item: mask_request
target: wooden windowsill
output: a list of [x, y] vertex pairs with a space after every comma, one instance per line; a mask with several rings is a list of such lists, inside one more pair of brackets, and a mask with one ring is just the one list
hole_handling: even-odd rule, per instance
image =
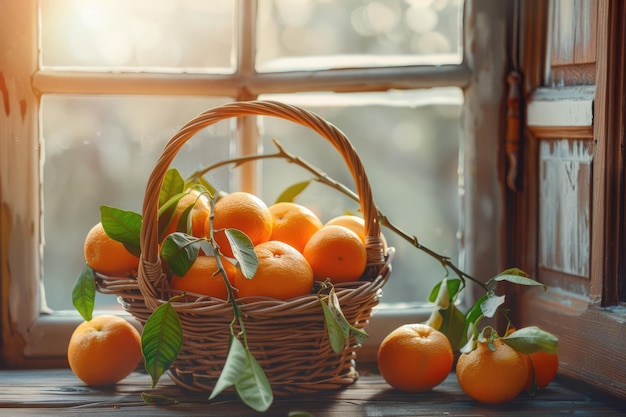
[[[626, 408], [626, 401], [604, 395], [560, 377], [534, 397], [523, 394], [511, 402], [501, 405], [483, 405], [472, 400], [462, 392], [453, 373], [442, 384], [430, 392], [410, 394], [393, 390], [377, 375], [364, 375], [353, 385], [340, 391], [326, 392], [287, 398], [276, 398], [272, 407], [264, 415], [286, 416], [291, 411], [305, 411], [317, 416], [337, 416], [343, 417], [369, 415], [400, 416], [465, 415], [500, 416], [547, 416], [573, 413], [579, 416], [620, 416]], [[154, 390], [150, 389], [150, 378], [144, 373], [136, 372], [114, 387], [96, 388], [85, 386], [67, 369], [46, 370], [0, 370], [0, 414], [8, 413], [15, 416], [56, 414], [69, 416], [76, 415], [102, 415], [113, 413], [117, 416], [147, 416], [196, 415], [231, 416], [260, 415], [245, 406], [232, 394], [223, 394], [211, 402], [206, 401], [209, 395], [185, 392], [177, 387], [165, 376]], [[180, 404], [156, 406], [144, 403], [140, 397], [143, 392], [176, 398]]]

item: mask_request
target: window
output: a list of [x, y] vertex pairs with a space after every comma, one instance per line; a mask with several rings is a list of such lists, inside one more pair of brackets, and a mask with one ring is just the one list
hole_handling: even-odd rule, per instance
[[[428, 246], [450, 256], [472, 274], [489, 278], [502, 269], [492, 258], [498, 251], [501, 192], [497, 180], [498, 109], [502, 95], [498, 71], [505, 57], [504, 36], [494, 24], [481, 38], [469, 30], [461, 41], [461, 23], [464, 19], [503, 20], [507, 8], [499, 2], [479, 5], [472, 1], [355, 2], [299, 1], [238, 2], [198, 1], [134, 3], [60, 0], [39, 2], [31, 0], [8, 6], [1, 31], [18, 35], [0, 37], [6, 50], [16, 51], [18, 58], [3, 66], [6, 130], [3, 134], [0, 174], [2, 181], [2, 293], [4, 358], [13, 363], [47, 363], [64, 357], [66, 341], [78, 317], [71, 309], [70, 289], [82, 265], [82, 238], [97, 219], [101, 203], [139, 211], [146, 179], [163, 143], [185, 122], [202, 110], [230, 100], [275, 99], [310, 108], [343, 129], [363, 156], [379, 206], [399, 225]], [[349, 182], [339, 162], [299, 140], [312, 134], [278, 120], [259, 118], [260, 135], [238, 135], [233, 123], [214, 126], [180, 155], [180, 165], [192, 171], [215, 160], [268, 148], [272, 137], [343, 182]], [[427, 293], [443, 272], [438, 263], [386, 232], [389, 243], [399, 250], [393, 276], [386, 288], [384, 302], [372, 323], [372, 344], [400, 321], [420, 319]], [[270, 202], [287, 184], [275, 180], [276, 168], [264, 162], [258, 181], [253, 169], [234, 176], [222, 172], [211, 179], [224, 189], [242, 188], [257, 192]], [[307, 203], [327, 208], [334, 196], [324, 189], [306, 194]], [[494, 64], [472, 73], [475, 59]], [[98, 300], [99, 308], [117, 308], [112, 299]], [[341, 34], [334, 19], [350, 22]], [[338, 203], [332, 210], [355, 209], [345, 203]]]
[[624, 170], [623, 155], [626, 73], [624, 57], [626, 8], [623, 3], [598, 0], [571, 1], [555, 0], [549, 2], [524, 2], [524, 44], [531, 45], [524, 51], [527, 94], [527, 134], [525, 141], [524, 188], [513, 197], [518, 212], [528, 214], [518, 219], [513, 261], [549, 286], [548, 292], [527, 291], [520, 296], [520, 311], [524, 324], [536, 324], [560, 337], [560, 372], [595, 385], [615, 395], [626, 396], [623, 361], [614, 361], [624, 355], [624, 200]]

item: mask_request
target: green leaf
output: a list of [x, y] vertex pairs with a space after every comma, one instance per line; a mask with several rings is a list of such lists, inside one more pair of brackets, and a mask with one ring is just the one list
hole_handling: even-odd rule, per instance
[[509, 335], [502, 338], [503, 341], [510, 346], [521, 353], [528, 354], [534, 353], [538, 351], [545, 351], [551, 353], [557, 353], [558, 347], [558, 338], [550, 333], [541, 329], [535, 325], [517, 330]]
[[167, 370], [178, 355], [183, 342], [183, 334], [181, 324], [177, 314], [170, 302], [166, 302], [157, 308], [149, 317], [143, 329], [141, 338], [145, 367], [152, 379], [152, 387], [154, 388], [163, 373]]
[[537, 281], [533, 279], [515, 275], [499, 275], [493, 278], [494, 281], [507, 281], [516, 284], [530, 286], [542, 286], [546, 291], [548, 287], [544, 284]]
[[184, 209], [176, 226], [176, 231], [184, 233], [191, 235], [192, 233], [192, 212], [194, 208], [195, 202], [191, 204]]
[[241, 342], [235, 337], [231, 335], [229, 342], [229, 347], [227, 357], [225, 361], [224, 366], [216, 383], [209, 397], [210, 401], [226, 389], [234, 385], [241, 376], [243, 371], [246, 366], [246, 355], [245, 350]]
[[275, 203], [284, 202], [293, 202], [310, 184], [312, 180], [306, 180], [308, 181], [299, 182], [290, 186], [283, 191], [278, 197], [275, 201]]
[[159, 208], [158, 215], [158, 231], [159, 241], [163, 238], [166, 231], [172, 221], [176, 211], [179, 202], [181, 198], [185, 196], [188, 193], [182, 192], [173, 196], [168, 200]]
[[162, 395], [156, 394], [141, 393], [141, 397], [145, 404], [166, 405], [172, 405], [180, 404], [178, 400], [174, 398]]
[[304, 411], [292, 411], [288, 413], [287, 417], [314, 417], [314, 414]]
[[492, 281], [498, 282], [505, 281], [520, 285], [533, 286], [542, 286], [547, 291], [547, 286], [531, 278], [528, 274], [521, 270], [517, 268], [512, 268], [502, 272], [493, 278], [492, 277]]
[[451, 303], [447, 309], [441, 309], [440, 312], [443, 318], [443, 321], [439, 329], [443, 333], [447, 336], [454, 350], [466, 343], [466, 327], [465, 315], [458, 309], [454, 303]]
[[85, 265], [74, 286], [72, 293], [72, 301], [75, 308], [86, 321], [90, 321], [93, 316], [93, 312], [95, 301], [96, 288], [95, 283], [95, 277], [93, 269], [87, 265]]
[[448, 301], [451, 302], [454, 300], [461, 286], [462, 281], [456, 278], [454, 279], [448, 279], [446, 278], [435, 285], [429, 295], [428, 300], [430, 302], [436, 302], [439, 295], [440, 288], [445, 280], [447, 286], [448, 292]]
[[489, 293], [487, 299], [482, 302], [480, 306], [483, 315], [488, 318], [492, 318], [495, 314], [499, 306], [503, 304], [505, 300], [505, 295], [497, 296], [493, 293]]
[[130, 253], [138, 257], [141, 252], [140, 239], [142, 216], [138, 213], [104, 205], [100, 207], [101, 221], [104, 231], [110, 238], [123, 244]]
[[439, 281], [433, 288], [431, 291], [431, 292], [428, 297], [428, 301], [434, 303], [436, 300], [438, 296], [442, 283], [442, 281]]
[[343, 313], [337, 295], [332, 287], [327, 296], [317, 295], [322, 306], [329, 339], [332, 348], [335, 353], [340, 353], [349, 342], [349, 336], [353, 335], [357, 343], [361, 344], [368, 338], [368, 334], [364, 330], [354, 327], [345, 317]]
[[336, 319], [329, 307], [320, 297], [320, 302], [323, 312], [327, 331], [331, 347], [336, 354], [342, 352], [348, 341], [349, 333]]
[[242, 401], [251, 408], [259, 412], [264, 412], [270, 407], [273, 401], [273, 395], [269, 381], [263, 370], [248, 349], [246, 349], [246, 365], [240, 378], [235, 383], [235, 389]]
[[206, 191], [209, 195], [209, 198], [212, 198], [218, 194], [218, 192], [216, 188], [203, 177], [200, 177], [193, 181], [186, 182], [185, 187], [188, 188], [194, 188], [198, 189], [201, 193]]
[[450, 297], [450, 301], [454, 300], [461, 286], [462, 281], [459, 279], [454, 278], [456, 279], [447, 279], [448, 292]]
[[166, 173], [160, 190], [159, 197], [159, 209], [173, 197], [179, 194], [184, 192], [185, 188], [185, 182], [183, 178], [178, 169], [174, 168], [170, 168]]
[[466, 315], [466, 323], [475, 323], [477, 319], [479, 319], [483, 314], [481, 306], [488, 299], [488, 295], [486, 294], [479, 298], [476, 302]]
[[476, 348], [477, 341], [477, 337], [478, 337], [476, 329], [474, 322], [468, 322], [467, 325], [467, 329], [466, 334], [467, 342], [459, 349], [460, 353], [469, 353]]
[[174, 274], [181, 277], [185, 275], [197, 258], [201, 247], [201, 239], [180, 232], [176, 232], [169, 235], [162, 244], [161, 255], [163, 259]]
[[222, 371], [210, 395], [209, 400], [213, 399], [224, 390], [234, 385], [237, 392], [240, 397], [245, 404], [257, 411], [264, 411], [268, 409], [273, 400], [273, 396], [269, 382], [262, 369], [258, 363], [251, 354], [236, 337], [231, 336], [229, 344], [228, 354]]
[[510, 275], [524, 277], [529, 278], [530, 276], [529, 274], [518, 268], [513, 267], [515, 268], [510, 268], [503, 271], [499, 273], [496, 277], [504, 275]]
[[225, 233], [228, 240], [234, 256], [238, 263], [238, 266], [245, 277], [249, 279], [253, 277], [256, 272], [258, 265], [258, 259], [253, 244], [247, 235], [238, 229], [231, 228], [225, 229]]

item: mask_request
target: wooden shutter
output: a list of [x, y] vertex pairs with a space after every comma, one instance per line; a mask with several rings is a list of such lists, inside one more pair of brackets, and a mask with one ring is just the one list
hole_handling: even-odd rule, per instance
[[550, 287], [547, 292], [533, 290], [520, 293], [518, 313], [522, 325], [538, 325], [559, 336], [560, 373], [591, 383], [613, 394], [626, 397], [626, 321], [623, 316], [619, 289], [624, 280], [624, 178], [623, 147], [624, 143], [625, 51], [626, 6], [623, 2], [604, 0], [554, 0], [548, 4], [535, 0], [523, 2], [523, 68], [527, 98], [524, 149], [523, 190], [510, 195], [515, 213], [511, 234], [516, 236], [515, 250], [511, 250], [511, 260]]

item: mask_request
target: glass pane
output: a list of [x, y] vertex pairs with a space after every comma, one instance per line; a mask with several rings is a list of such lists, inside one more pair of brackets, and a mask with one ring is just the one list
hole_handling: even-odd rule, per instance
[[[228, 99], [204, 98], [112, 97], [44, 96], [42, 100], [42, 126], [44, 147], [43, 184], [45, 245], [43, 266], [44, 286], [48, 305], [54, 309], [72, 309], [71, 290], [84, 265], [83, 246], [85, 237], [90, 228], [100, 220], [100, 205], [108, 205], [140, 213], [147, 180], [165, 143], [182, 125], [205, 109], [224, 103]], [[210, 164], [228, 157], [230, 153], [232, 131], [230, 123], [219, 123], [202, 131], [184, 145], [172, 165], [185, 176]], [[228, 188], [229, 175], [227, 171], [215, 171], [206, 178], [220, 188]], [[97, 307], [102, 307], [107, 303], [116, 304], [114, 297], [99, 297]]]
[[[377, 205], [390, 220], [408, 234], [417, 236], [422, 244], [449, 257], [457, 264], [459, 245], [457, 235], [459, 213], [458, 170], [462, 92], [451, 88], [387, 93], [337, 94], [312, 94], [293, 96], [269, 96], [263, 97], [300, 105], [315, 112], [341, 129], [355, 146], [366, 169]], [[423, 302], [436, 282], [443, 278], [444, 271], [439, 263], [387, 229], [382, 229], [388, 244], [396, 248], [392, 275], [384, 290], [383, 302]], [[343, 160], [331, 145], [315, 133], [299, 125], [280, 119], [267, 117], [262, 120], [264, 153], [276, 151], [271, 139], [277, 139], [288, 152], [295, 154], [316, 166], [336, 180], [353, 189], [353, 181]], [[358, 205], [327, 186], [314, 183], [296, 200], [312, 209], [325, 221], [346, 211], [357, 212]], [[273, 202], [285, 188], [294, 183], [310, 179], [310, 174], [296, 165], [273, 160], [264, 162], [262, 168], [262, 193], [266, 201]]]
[[388, 65], [461, 63], [460, 45], [462, 0], [355, 0], [339, 1], [317, 0], [260, 0], [257, 31], [258, 41], [257, 67], [261, 71], [275, 71], [295, 69], [315, 69], [335, 67], [375, 66]]
[[233, 72], [233, 40], [234, 2], [218, 0], [179, 0], [175, 1], [133, 0], [49, 0], [40, 2], [41, 18], [42, 65], [46, 67], [76, 67], [202, 69], [225, 72]]

